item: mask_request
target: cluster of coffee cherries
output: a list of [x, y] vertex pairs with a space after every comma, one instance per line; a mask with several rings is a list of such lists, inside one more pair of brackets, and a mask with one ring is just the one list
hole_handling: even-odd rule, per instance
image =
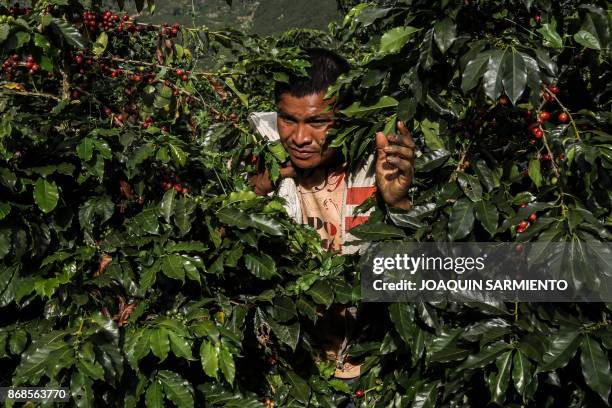
[[189, 70], [185, 70], [181, 68], [179, 68], [175, 70], [175, 73], [179, 79], [185, 82], [189, 80], [190, 71]]
[[114, 30], [119, 33], [126, 31], [133, 32], [140, 31], [140, 26], [136, 25], [134, 21], [130, 16], [126, 15], [121, 16], [117, 14], [113, 14], [111, 11], [107, 10], [100, 14], [97, 14], [91, 11], [86, 11], [81, 14], [85, 25], [90, 31], [95, 32], [99, 29], [103, 31], [109, 31]]
[[[544, 132], [541, 126], [544, 122], [548, 121], [551, 117], [551, 113], [543, 109], [537, 116], [536, 120], [534, 122], [534, 112], [530, 111], [526, 111], [524, 115], [525, 120], [529, 123], [528, 130], [533, 137], [529, 142], [530, 144], [534, 144], [544, 136]], [[556, 85], [550, 85], [547, 92], [546, 90], [542, 91], [542, 98], [547, 102], [551, 102], [555, 99], [550, 93], [557, 95], [560, 91]], [[557, 116], [557, 121], [561, 123], [567, 122], [569, 118], [568, 114], [564, 112], [560, 112]]]
[[187, 194], [189, 193], [189, 189], [174, 181], [174, 179], [170, 176], [166, 175], [165, 177], [164, 175], [164, 180], [162, 181], [161, 186], [164, 191], [170, 190], [172, 187], [178, 193]]
[[[516, 229], [517, 233], [523, 233], [529, 226], [529, 225], [537, 220], [537, 215], [536, 213], [532, 213], [527, 219], [528, 220], [523, 220], [517, 225]], [[526, 203], [525, 205], [524, 203], [520, 205], [520, 208], [526, 208]]]
[[162, 23], [162, 33], [164, 36], [172, 38], [177, 36], [180, 31], [180, 26], [178, 23], [174, 23], [171, 27], [166, 23]]
[[2, 66], [3, 70], [6, 75], [6, 80], [12, 80], [17, 72], [17, 68], [21, 67], [25, 68], [30, 75], [36, 75], [40, 70], [40, 66], [36, 63], [32, 55], [27, 56], [25, 62], [23, 63], [20, 62], [21, 58], [18, 54], [13, 54], [3, 62]]
[[18, 2], [12, 6], [8, 8], [8, 13], [12, 16], [22, 15], [26, 15], [30, 13], [31, 12], [31, 8], [27, 7], [21, 8]]

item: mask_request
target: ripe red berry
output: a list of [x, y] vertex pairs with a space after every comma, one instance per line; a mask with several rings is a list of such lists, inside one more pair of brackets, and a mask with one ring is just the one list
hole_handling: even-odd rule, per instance
[[180, 192], [182, 189], [181, 185], [180, 184], [176, 184], [175, 183], [174, 188], [176, 192]]
[[71, 93], [71, 97], [74, 99], [78, 99], [80, 97], [80, 93], [77, 89], [73, 89]]
[[173, 96], [178, 96], [180, 92], [177, 90], [175, 90], [172, 92]]
[[185, 74], [186, 75], [182, 75], [181, 80], [184, 81], [188, 81], [189, 79], [189, 77]]
[[515, 248], [516, 252], [520, 253], [523, 252], [524, 248], [524, 245], [521, 243], [520, 243], [515, 246]]
[[523, 229], [527, 228], [529, 224], [528, 221], [524, 220], [520, 222], [518, 226], [519, 228], [523, 228]]
[[541, 21], [541, 16], [539, 15], [535, 15], [534, 18], [534, 20], [538, 25]]
[[525, 208], [527, 205], [525, 203], [521, 203], [519, 207], [521, 208]]
[[531, 214], [528, 218], [529, 223], [530, 222], [535, 222], [537, 218], [537, 217], [536, 213]]
[[108, 107], [104, 107], [104, 113], [108, 116], [110, 116], [112, 114], [112, 110]]
[[355, 391], [355, 396], [358, 398], [362, 398], [366, 395], [365, 394], [364, 390], [360, 389], [359, 389]]
[[143, 78], [139, 75], [137, 74], [133, 76], [133, 80], [136, 82], [140, 82], [142, 79]]
[[565, 123], [569, 119], [568, 115], [564, 112], [561, 112], [558, 116], [559, 123], [560, 122]]
[[537, 127], [532, 129], [532, 133], [536, 139], [541, 139], [543, 136], [543, 131], [539, 128]]
[[551, 160], [551, 156], [547, 153], [546, 153], [542, 155], [542, 160], [545, 161], [549, 161]]
[[182, 188], [182, 194], [187, 194], [189, 193], [189, 189], [187, 187], [183, 187], [185, 188]]
[[551, 85], [547, 88], [554, 94], [558, 94], [560, 91], [559, 87], [555, 85]]
[[74, 57], [75, 62], [79, 65], [81, 65], [82, 64], [84, 59], [83, 60], [83, 56], [79, 55], [78, 55]]
[[509, 102], [509, 100], [507, 96], [506, 95], [502, 95], [499, 99], [498, 101], [500, 105], [507, 105]]
[[530, 145], [535, 145], [536, 143], [536, 139], [530, 139], [529, 142]]
[[539, 116], [539, 120], [542, 122], [543, 122], [547, 121], [550, 117], [550, 113], [546, 111], [542, 111]]
[[175, 72], [177, 76], [181, 76], [184, 75], [185, 71], [184, 70], [179, 68], [178, 70], [177, 68]]
[[172, 35], [175, 36], [177, 35], [179, 30], [176, 28], [172, 28], [171, 31]]
[[523, 115], [525, 119], [525, 120], [529, 121], [532, 117], [533, 116], [533, 112], [529, 110], [525, 111]]

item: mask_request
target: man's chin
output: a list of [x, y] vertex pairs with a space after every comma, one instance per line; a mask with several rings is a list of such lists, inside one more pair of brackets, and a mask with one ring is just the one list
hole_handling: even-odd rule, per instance
[[301, 170], [310, 170], [315, 168], [319, 166], [321, 160], [317, 160], [309, 159], [308, 160], [291, 157], [291, 159], [293, 166]]

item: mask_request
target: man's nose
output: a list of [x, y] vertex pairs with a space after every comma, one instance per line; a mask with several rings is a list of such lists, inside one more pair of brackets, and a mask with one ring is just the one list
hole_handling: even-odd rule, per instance
[[308, 130], [306, 125], [298, 123], [293, 137], [293, 141], [295, 145], [299, 145], [301, 146], [310, 144], [312, 142], [312, 138], [309, 131]]

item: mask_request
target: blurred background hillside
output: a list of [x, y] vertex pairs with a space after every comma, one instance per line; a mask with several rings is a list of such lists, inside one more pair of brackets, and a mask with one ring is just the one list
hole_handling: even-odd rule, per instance
[[295, 28], [307, 28], [325, 30], [329, 22], [340, 19], [342, 15], [338, 9], [336, 0], [260, 0], [256, 1], [242, 0], [233, 0], [231, 6], [224, 0], [157, 0], [154, 16], [145, 16], [140, 20], [148, 20], [154, 22], [178, 22], [183, 25], [192, 26], [195, 22], [196, 26], [205, 25], [214, 30], [224, 27], [229, 27], [255, 34], [264, 35], [278, 33]]

